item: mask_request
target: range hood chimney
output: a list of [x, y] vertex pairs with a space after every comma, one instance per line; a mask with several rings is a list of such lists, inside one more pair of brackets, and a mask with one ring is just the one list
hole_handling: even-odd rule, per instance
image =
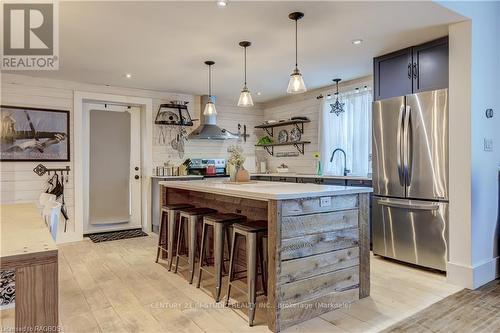
[[[238, 139], [238, 135], [232, 133], [224, 129], [222, 129], [216, 125], [217, 121], [216, 114], [208, 115], [204, 115], [202, 110], [206, 104], [211, 98], [207, 95], [203, 95], [200, 99], [200, 126], [191, 132], [188, 137], [189, 140], [219, 140], [234, 139]], [[215, 102], [215, 96], [212, 96], [212, 102], [216, 103]]]

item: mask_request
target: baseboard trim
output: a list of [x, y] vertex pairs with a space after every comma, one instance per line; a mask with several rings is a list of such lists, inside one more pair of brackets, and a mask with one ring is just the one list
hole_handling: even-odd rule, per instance
[[494, 280], [500, 276], [499, 272], [500, 266], [500, 257], [496, 257], [474, 266], [474, 289], [475, 289], [493, 280]]
[[496, 257], [473, 266], [467, 266], [450, 262], [447, 263], [447, 282], [469, 289], [476, 289], [487, 283], [500, 277], [500, 257]]

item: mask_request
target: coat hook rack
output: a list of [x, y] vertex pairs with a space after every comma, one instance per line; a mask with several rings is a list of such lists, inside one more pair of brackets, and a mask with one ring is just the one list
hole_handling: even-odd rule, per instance
[[48, 168], [46, 167], [42, 164], [38, 164], [33, 170], [37, 175], [42, 176], [47, 173], [48, 173], [49, 176], [51, 172], [56, 172], [54, 173], [61, 172], [61, 174], [66, 171], [66, 175], [69, 176], [69, 173], [71, 170], [69, 166], [67, 166], [64, 168]]

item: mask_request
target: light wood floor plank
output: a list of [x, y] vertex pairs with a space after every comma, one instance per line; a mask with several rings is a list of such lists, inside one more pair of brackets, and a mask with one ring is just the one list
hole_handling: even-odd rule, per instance
[[[235, 308], [246, 301], [246, 294], [233, 290], [230, 308], [223, 307], [223, 302], [216, 304], [213, 298], [213, 279], [205, 275], [201, 290], [187, 283], [184, 271], [177, 275], [167, 271], [164, 261], [160, 265], [155, 263], [157, 237], [152, 236], [98, 243], [93, 243], [89, 240], [60, 246], [59, 265], [60, 320], [65, 332], [240, 332], [268, 333], [264, 308], [258, 308], [254, 327], [248, 327], [246, 308]], [[319, 317], [289, 328], [284, 332], [322, 332], [341, 333], [376, 332], [384, 329], [460, 289], [448, 284], [444, 275], [399, 264], [373, 255], [371, 261], [371, 273], [372, 281], [371, 296], [342, 309], [324, 314]], [[1, 311], [2, 325], [13, 325], [13, 309]], [[496, 323], [493, 319], [480, 324], [484, 331], [492, 328]], [[439, 328], [447, 327], [446, 314], [436, 322]], [[409, 331], [424, 327], [422, 322], [408, 324]], [[222, 294], [225, 301], [226, 281], [224, 277]], [[495, 304], [495, 299], [490, 297], [483, 301]], [[265, 302], [265, 297], [259, 296], [258, 301]]]

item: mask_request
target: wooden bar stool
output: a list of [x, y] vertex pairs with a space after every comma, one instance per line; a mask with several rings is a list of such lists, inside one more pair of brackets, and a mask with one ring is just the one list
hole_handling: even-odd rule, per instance
[[[226, 233], [228, 251], [229, 249], [229, 231], [228, 227], [234, 223], [238, 222], [242, 222], [246, 220], [246, 217], [241, 215], [229, 213], [225, 214], [220, 213], [204, 217], [203, 222], [202, 236], [200, 249], [199, 266], [199, 271], [197, 284], [197, 288], [200, 287], [202, 276], [202, 270], [215, 277], [215, 298], [216, 302], [219, 302], [220, 298], [222, 278], [222, 271], [224, 263], [224, 233]], [[206, 244], [206, 238], [208, 234], [208, 228], [213, 227], [214, 239], [214, 265], [215, 271], [213, 275], [207, 269], [203, 268], [202, 262], [203, 263]]]
[[246, 291], [248, 299], [248, 318], [249, 326], [253, 325], [255, 315], [256, 297], [257, 263], [258, 261], [261, 268], [261, 280], [265, 295], [267, 292], [266, 279], [264, 276], [266, 271], [263, 264], [264, 256], [262, 242], [262, 236], [260, 242], [258, 236], [266, 235], [267, 231], [267, 221], [249, 221], [249, 222], [233, 224], [233, 237], [230, 256], [229, 275], [228, 288], [226, 298], [226, 306], [229, 305], [230, 292], [232, 286], [243, 292], [246, 292], [233, 285], [235, 272], [234, 271], [235, 255], [238, 245], [238, 237], [245, 236], [246, 242], [247, 289]]
[[170, 228], [170, 224], [175, 224], [170, 222], [170, 217], [172, 217], [175, 223], [175, 219], [178, 215], [178, 210], [188, 208], [194, 207], [193, 205], [180, 203], [182, 204], [169, 204], [162, 206], [161, 211], [161, 218], [159, 232], [159, 236], [157, 250], [157, 254], [155, 262], [157, 263], [161, 252], [163, 257], [164, 252], [171, 253], [172, 251], [167, 248], [170, 240], [169, 238], [172, 228]]
[[[181, 239], [184, 239], [184, 244], [188, 244], [188, 249], [189, 283], [192, 284], [194, 275], [195, 265], [195, 255], [197, 248], [197, 223], [202, 222], [202, 218], [207, 215], [217, 213], [216, 210], [208, 208], [191, 208], [189, 209], [184, 209], [180, 210], [180, 214], [177, 237], [176, 256], [175, 273], [177, 273], [179, 262], [181, 249], [180, 248]], [[185, 227], [186, 223], [188, 227], [188, 233], [185, 232]]]

